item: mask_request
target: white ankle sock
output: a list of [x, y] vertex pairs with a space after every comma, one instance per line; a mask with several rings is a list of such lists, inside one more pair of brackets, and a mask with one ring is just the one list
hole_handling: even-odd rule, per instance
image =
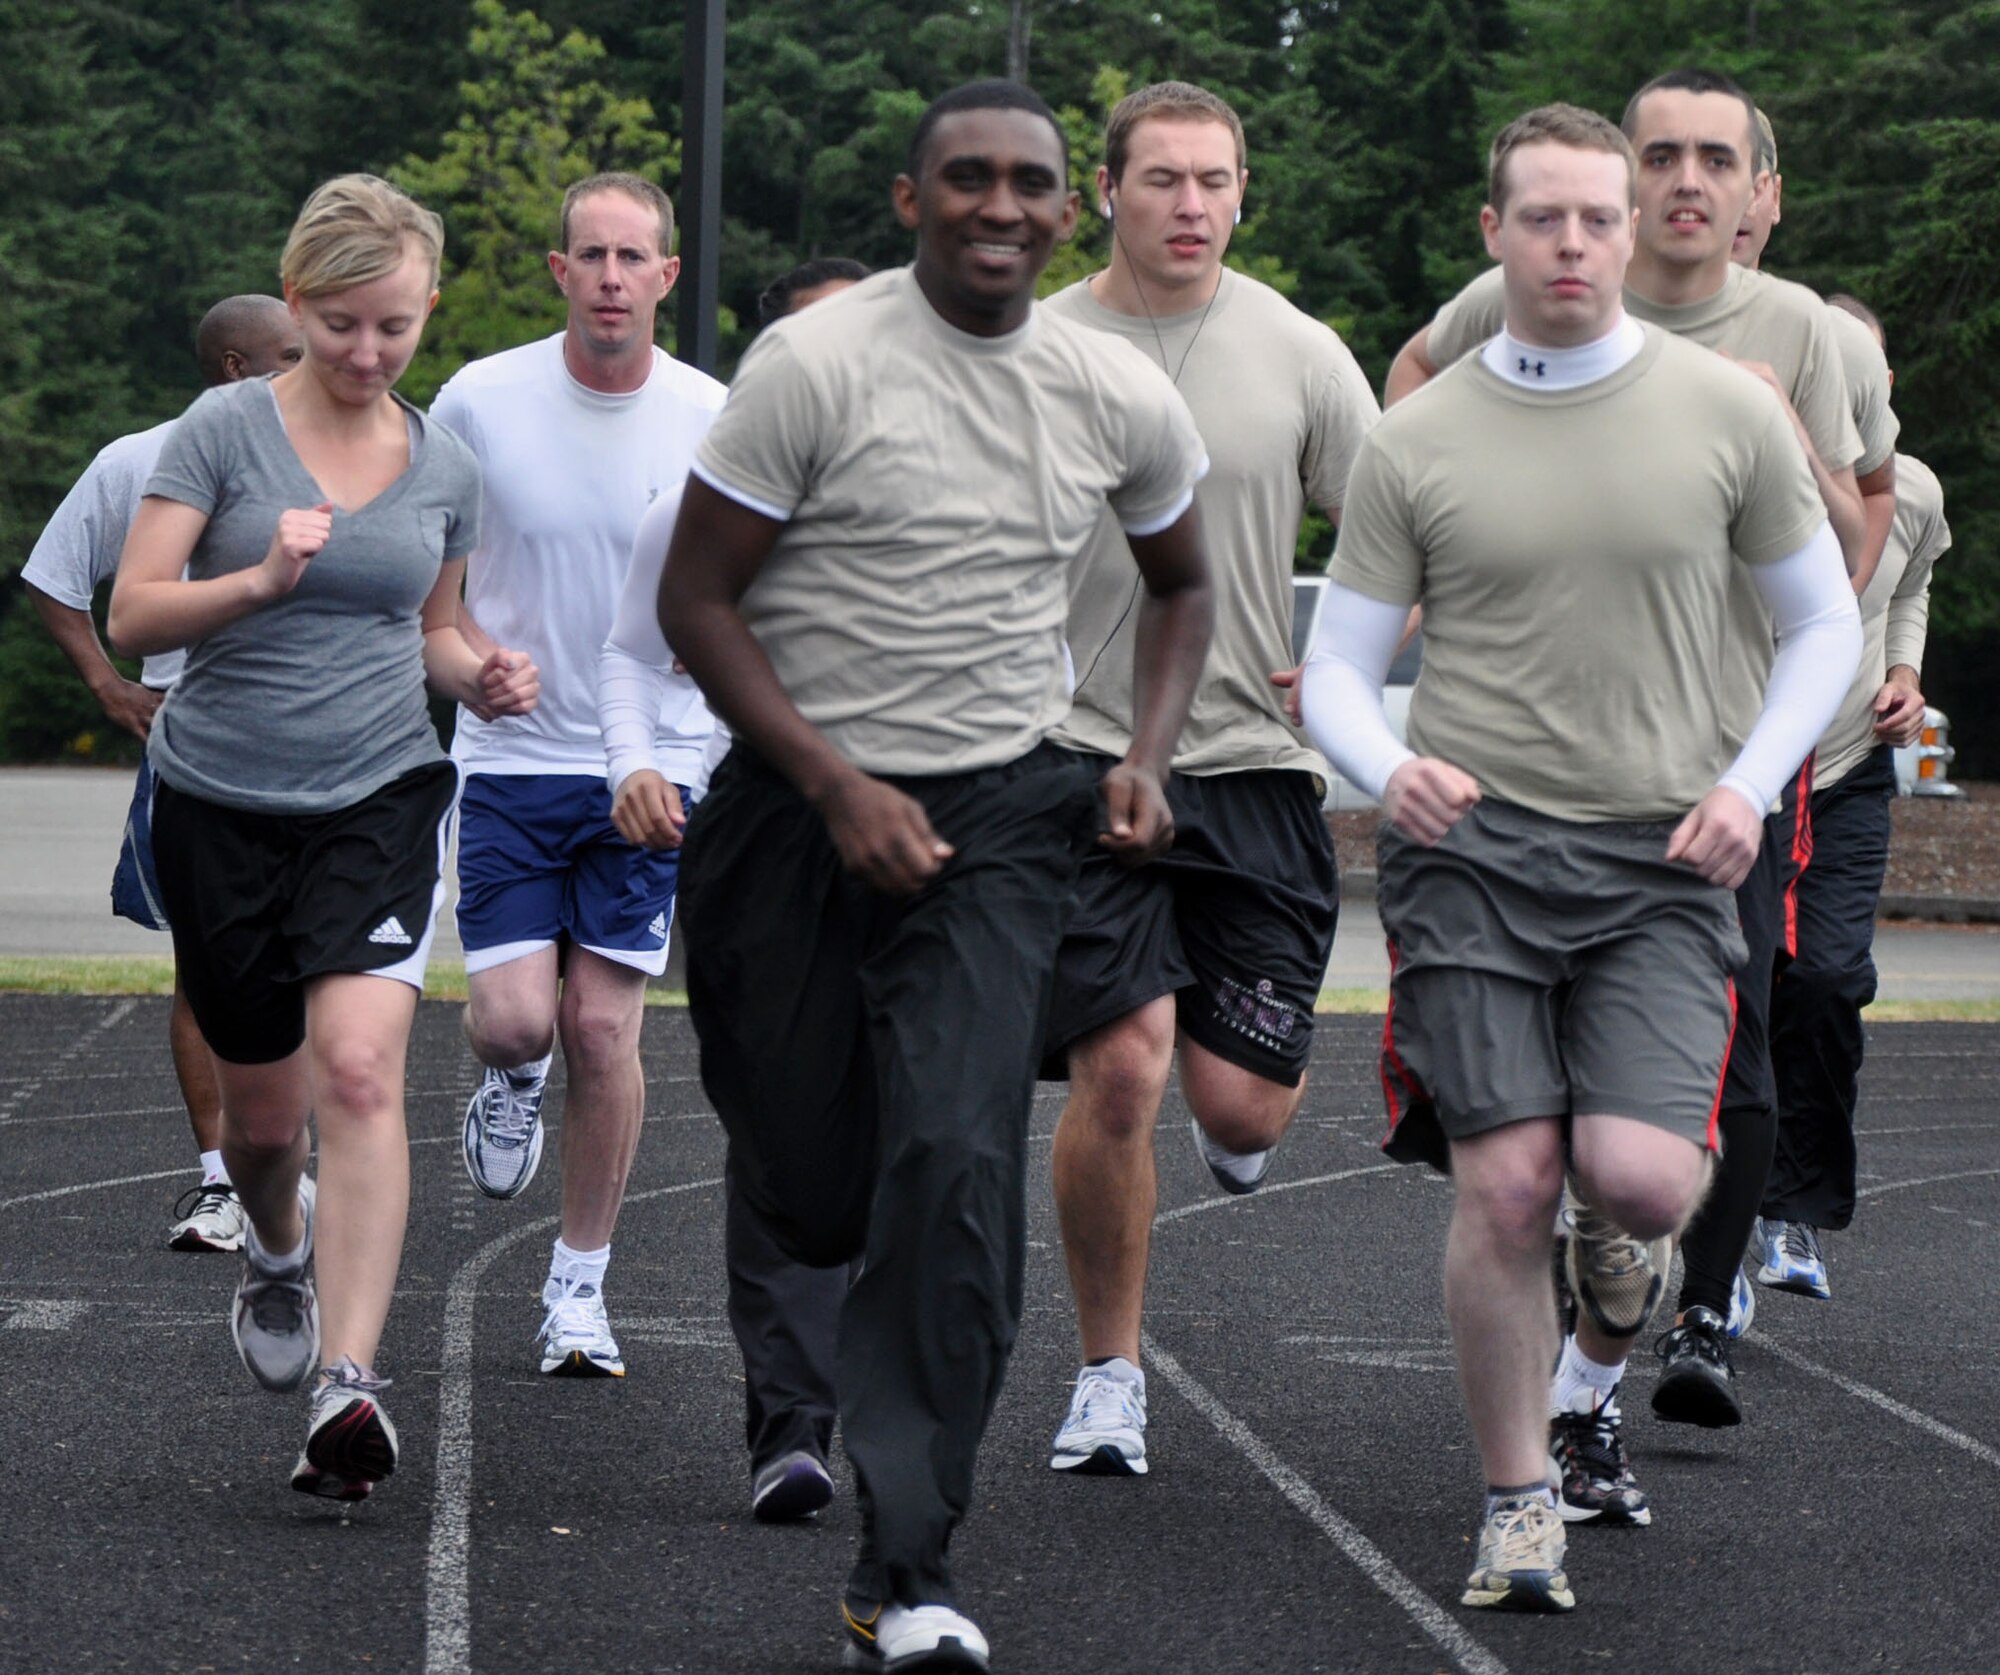
[[1622, 1377], [1626, 1364], [1624, 1358], [1609, 1366], [1598, 1363], [1583, 1354], [1579, 1348], [1575, 1335], [1566, 1338], [1552, 1384], [1551, 1413], [1583, 1411], [1576, 1406], [1579, 1396], [1587, 1392], [1591, 1398], [1589, 1405], [1593, 1409], [1608, 1401]]
[[580, 1252], [570, 1248], [560, 1237], [554, 1242], [549, 1279], [561, 1284], [588, 1283], [601, 1291], [611, 1252], [609, 1243], [595, 1251]]
[[1092, 1370], [1117, 1381], [1134, 1385], [1143, 1393], [1145, 1386], [1145, 1375], [1141, 1368], [1122, 1356], [1114, 1356], [1088, 1364]]
[[230, 1184], [230, 1179], [221, 1150], [202, 1150], [200, 1157], [203, 1174], [203, 1185]]
[[545, 1080], [552, 1066], [553, 1051], [552, 1047], [538, 1059], [527, 1061], [514, 1067], [503, 1067], [503, 1071], [509, 1078], [521, 1083], [532, 1083]]

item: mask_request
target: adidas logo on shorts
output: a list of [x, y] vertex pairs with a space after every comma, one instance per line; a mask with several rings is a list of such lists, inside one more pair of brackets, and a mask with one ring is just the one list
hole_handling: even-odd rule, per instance
[[414, 940], [402, 926], [398, 917], [392, 914], [388, 917], [371, 932], [367, 940], [372, 944], [411, 946]]
[[662, 912], [655, 915], [648, 928], [649, 935], [664, 941], [668, 934], [668, 924], [665, 914]]

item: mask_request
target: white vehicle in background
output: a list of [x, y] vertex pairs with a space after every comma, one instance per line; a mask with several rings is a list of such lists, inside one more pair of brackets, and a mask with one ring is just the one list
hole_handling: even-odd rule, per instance
[[[1894, 751], [1897, 794], [1933, 797], [1963, 797], [1965, 791], [1948, 777], [1955, 752], [1950, 743], [1950, 722], [1942, 711], [1926, 705], [1924, 726], [1918, 742]], [[1397, 739], [1404, 738], [1411, 695], [1422, 660], [1423, 637], [1420, 631], [1397, 655], [1385, 679], [1384, 710]], [[1313, 640], [1316, 619], [1328, 586], [1325, 575], [1295, 575], [1294, 580], [1293, 650], [1296, 661], [1302, 661]], [[1372, 808], [1376, 801], [1337, 773], [1331, 782], [1324, 805], [1330, 813]]]

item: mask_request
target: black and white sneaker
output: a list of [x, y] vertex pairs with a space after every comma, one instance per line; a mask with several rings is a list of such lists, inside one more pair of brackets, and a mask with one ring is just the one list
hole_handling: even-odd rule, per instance
[[232, 1309], [231, 1332], [244, 1365], [263, 1387], [281, 1392], [298, 1388], [317, 1364], [320, 1339], [315, 1294], [309, 1271], [312, 1253], [316, 1187], [311, 1177], [302, 1176], [298, 1188], [305, 1229], [304, 1241], [295, 1265], [276, 1268], [257, 1242], [254, 1226], [246, 1231], [243, 1268]]
[[1649, 1526], [1652, 1516], [1645, 1494], [1634, 1478], [1623, 1442], [1616, 1389], [1599, 1403], [1587, 1388], [1578, 1394], [1572, 1411], [1552, 1415], [1550, 1453], [1559, 1484], [1556, 1509], [1564, 1522], [1592, 1522], [1610, 1525]]
[[1656, 1342], [1663, 1365], [1650, 1400], [1654, 1413], [1663, 1420], [1715, 1429], [1741, 1424], [1743, 1413], [1729, 1351], [1725, 1321], [1714, 1310], [1698, 1304], [1686, 1310], [1680, 1321]]
[[306, 1442], [291, 1479], [291, 1487], [300, 1492], [342, 1501], [366, 1499], [376, 1484], [392, 1474], [398, 1462], [397, 1430], [380, 1405], [379, 1394], [391, 1384], [344, 1356], [337, 1365], [321, 1368], [313, 1395]]
[[167, 1242], [169, 1249], [192, 1252], [236, 1252], [242, 1249], [248, 1220], [232, 1185], [226, 1181], [206, 1182], [188, 1189], [176, 1202]]
[[948, 1606], [877, 1604], [864, 1613], [852, 1602], [842, 1602], [847, 1638], [843, 1659], [845, 1668], [876, 1671], [988, 1671], [989, 1644], [972, 1620]]

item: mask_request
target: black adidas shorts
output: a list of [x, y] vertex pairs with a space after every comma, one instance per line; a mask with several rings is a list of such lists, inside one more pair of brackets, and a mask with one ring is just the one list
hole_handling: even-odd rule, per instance
[[[1297, 1087], [1309, 1059], [1313, 1017], [1334, 938], [1338, 906], [1337, 870], [1316, 776], [1297, 770], [1260, 770], [1217, 775], [1170, 775], [1168, 794], [1177, 827], [1173, 846], [1163, 857], [1135, 870], [1094, 849], [1079, 877], [1077, 904], [1060, 950], [1042, 1077], [1063, 1079], [1070, 1044], [1166, 994], [1176, 995], [1179, 1031], [1217, 1056], [1279, 1085]], [[1109, 757], [1085, 757], [1099, 775], [1111, 765]]]
[[347, 808], [311, 815], [275, 815], [224, 807], [158, 782], [153, 811], [153, 838], [160, 891], [172, 924], [178, 976], [208, 1045], [221, 1060], [240, 1064], [274, 1063], [291, 1055], [305, 1040], [305, 986], [310, 978], [337, 973], [375, 973], [422, 988], [458, 775], [450, 761], [413, 770]]

